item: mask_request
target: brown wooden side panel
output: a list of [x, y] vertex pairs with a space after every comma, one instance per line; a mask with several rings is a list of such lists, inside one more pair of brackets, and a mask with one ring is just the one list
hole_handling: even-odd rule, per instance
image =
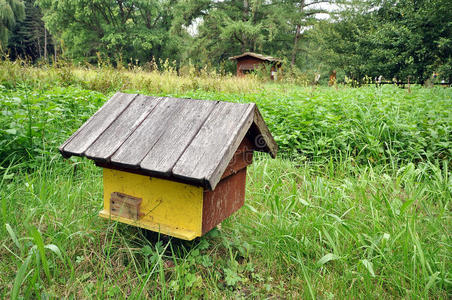
[[257, 69], [260, 64], [264, 63], [264, 61], [254, 57], [246, 56], [247, 57], [239, 58], [237, 61], [237, 76], [241, 77], [245, 75], [246, 74], [242, 71], [245, 70], [252, 70]]
[[245, 168], [252, 163], [253, 153], [256, 148], [247, 136], [242, 141], [228, 165], [221, 178], [223, 179], [232, 175]]
[[224, 179], [219, 182], [214, 191], [204, 191], [203, 200], [203, 207], [202, 234], [205, 234], [244, 205], [246, 178], [246, 167], [235, 174]]

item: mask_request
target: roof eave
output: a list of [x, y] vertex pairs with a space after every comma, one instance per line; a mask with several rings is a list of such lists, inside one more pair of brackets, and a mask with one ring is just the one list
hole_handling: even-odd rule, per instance
[[254, 53], [252, 52], [246, 52], [239, 55], [227, 58], [230, 60], [236, 60], [243, 57], [248, 56], [250, 56], [264, 61], [273, 62], [277, 62], [281, 63], [282, 61], [281, 59], [263, 55]]

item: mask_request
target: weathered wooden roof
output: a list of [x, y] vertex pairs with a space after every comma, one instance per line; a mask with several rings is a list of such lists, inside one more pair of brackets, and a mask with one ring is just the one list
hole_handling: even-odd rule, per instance
[[93, 160], [99, 165], [136, 171], [153, 176], [173, 179], [214, 189], [245, 135], [254, 142], [255, 150], [269, 153], [272, 157], [276, 156], [277, 146], [255, 104], [244, 104], [214, 101], [147, 96], [136, 94], [117, 93], [107, 102], [68, 139], [58, 148], [64, 157], [83, 156]]
[[265, 61], [276, 62], [281, 62], [281, 59], [270, 56], [259, 54], [252, 52], [243, 52], [245, 53], [236, 56], [230, 57], [229, 56], [229, 60], [235, 60], [239, 59], [243, 57], [249, 56], [257, 58]]

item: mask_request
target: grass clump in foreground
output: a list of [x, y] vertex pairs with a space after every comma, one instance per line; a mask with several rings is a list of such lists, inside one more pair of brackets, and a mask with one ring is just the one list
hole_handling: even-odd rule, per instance
[[259, 154], [249, 171], [245, 206], [208, 235], [191, 243], [158, 236], [127, 225], [101, 220], [96, 216], [102, 205], [101, 171], [88, 161], [75, 158], [64, 161], [55, 148], [87, 119], [110, 95], [82, 89], [80, 83], [62, 88], [22, 82], [0, 88], [0, 101], [2, 108], [0, 142], [1, 146], [0, 205], [0, 297], [50, 297], [181, 298], [185, 296], [213, 298], [245, 297], [322, 298], [430, 298], [448, 298], [451, 291], [451, 222], [450, 205], [452, 182], [450, 174], [451, 90], [414, 88], [411, 94], [393, 87], [352, 89], [302, 88], [286, 85], [264, 85], [257, 91], [217, 91], [208, 89], [160, 91], [159, 95], [167, 95], [257, 103], [282, 149], [280, 158], [273, 160]]

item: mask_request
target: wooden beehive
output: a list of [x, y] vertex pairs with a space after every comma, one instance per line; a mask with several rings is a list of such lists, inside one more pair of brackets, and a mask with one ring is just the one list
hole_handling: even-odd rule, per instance
[[281, 68], [282, 63], [281, 59], [280, 59], [266, 55], [259, 54], [251, 52], [246, 52], [237, 56], [229, 57], [229, 60], [233, 60], [237, 61], [237, 73], [236, 73], [238, 77], [242, 77], [251, 72], [256, 71], [263, 65], [268, 65], [270, 69], [270, 80], [277, 80], [277, 75]]
[[117, 93], [58, 148], [64, 157], [83, 156], [93, 160], [98, 166], [103, 168], [104, 204], [99, 216], [188, 240], [201, 236], [210, 230], [241, 207], [244, 203], [247, 166], [252, 163], [253, 151], [268, 152], [272, 157], [276, 157], [277, 147], [255, 104], [241, 104], [224, 102], [147, 96], [134, 94]]

